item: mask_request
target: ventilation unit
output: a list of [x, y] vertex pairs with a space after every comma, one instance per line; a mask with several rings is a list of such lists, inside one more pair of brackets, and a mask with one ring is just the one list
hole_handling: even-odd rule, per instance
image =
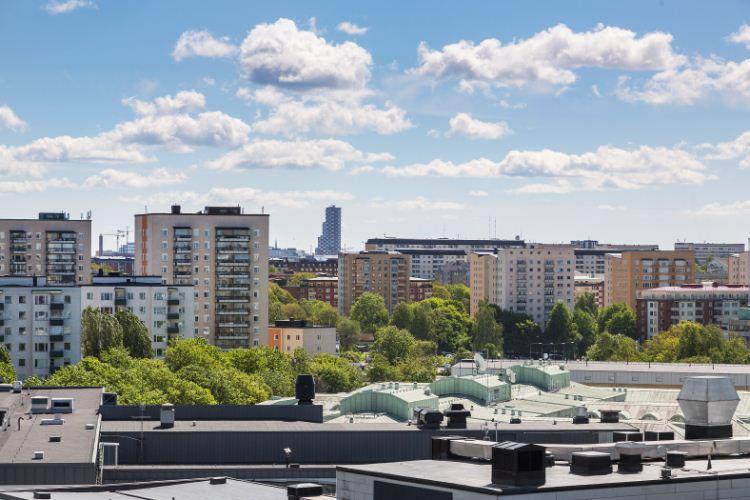
[[31, 399], [30, 410], [32, 414], [43, 413], [47, 413], [49, 406], [49, 396], [32, 396]]
[[448, 421], [446, 426], [449, 428], [461, 428], [465, 429], [467, 426], [467, 418], [471, 416], [471, 412], [465, 409], [462, 403], [452, 403], [450, 409], [445, 412], [445, 416], [447, 417]]
[[685, 439], [719, 439], [732, 437], [732, 418], [739, 402], [739, 397], [729, 377], [707, 376], [687, 377], [677, 399], [685, 418]]
[[513, 442], [503, 442], [492, 447], [492, 484], [506, 484], [516, 486], [535, 486], [544, 484], [546, 479], [545, 458], [545, 447], [536, 445]]
[[570, 470], [571, 473], [581, 475], [602, 475], [612, 473], [611, 457], [608, 453], [592, 451], [581, 451], [571, 453]]

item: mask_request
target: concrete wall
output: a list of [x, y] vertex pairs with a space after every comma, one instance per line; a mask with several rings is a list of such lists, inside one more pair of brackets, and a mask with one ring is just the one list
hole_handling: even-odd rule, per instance
[[[295, 406], [285, 405], [281, 406], [271, 405], [175, 405], [175, 420], [258, 420], [281, 421], [300, 421], [318, 423], [323, 423], [323, 410], [321, 405], [309, 405]], [[106, 405], [99, 408], [103, 420], [131, 420], [142, 415], [158, 421], [160, 417], [160, 406], [154, 405], [147, 405], [142, 413], [138, 405], [125, 406], [115, 405]]]
[[96, 466], [93, 462], [89, 464], [73, 463], [35, 463], [6, 463], [0, 466], [0, 484], [42, 485], [83, 484], [94, 484], [96, 480]]

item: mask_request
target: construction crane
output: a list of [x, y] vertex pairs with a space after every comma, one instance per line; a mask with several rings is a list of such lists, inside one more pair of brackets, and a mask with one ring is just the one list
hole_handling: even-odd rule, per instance
[[129, 243], [129, 227], [126, 226], [125, 230], [119, 229], [115, 230], [115, 233], [101, 233], [100, 236], [114, 236], [116, 239], [116, 247], [115, 251], [118, 252], [120, 251], [120, 238], [123, 237], [125, 238], [125, 244]]

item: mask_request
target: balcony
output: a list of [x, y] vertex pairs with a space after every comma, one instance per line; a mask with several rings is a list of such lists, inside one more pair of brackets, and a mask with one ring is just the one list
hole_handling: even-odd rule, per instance
[[180, 330], [179, 326], [168, 326], [167, 329], [167, 333], [170, 335], [179, 334], [180, 332]]
[[64, 357], [64, 351], [62, 350], [52, 350], [50, 353], [50, 357], [53, 358], [60, 358]]
[[180, 318], [180, 314], [178, 313], [168, 313], [167, 315], [167, 319], [170, 320], [177, 320]]
[[62, 318], [50, 318], [49, 322], [51, 326], [63, 326], [64, 324], [64, 319]]
[[61, 302], [54, 302], [50, 303], [50, 310], [53, 311], [63, 311], [64, 309], [65, 304]]
[[171, 299], [171, 298], [167, 300], [167, 305], [170, 306], [177, 306], [180, 304], [180, 300], [178, 299]]
[[63, 342], [64, 340], [64, 335], [58, 334], [54, 334], [56, 335], [50, 335], [49, 340], [50, 338], [50, 342]]

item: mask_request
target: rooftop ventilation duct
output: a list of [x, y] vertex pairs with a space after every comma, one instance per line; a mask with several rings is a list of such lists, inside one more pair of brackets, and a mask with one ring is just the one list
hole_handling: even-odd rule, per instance
[[295, 386], [295, 397], [298, 401], [298, 405], [312, 405], [315, 398], [315, 384], [313, 376], [310, 374], [301, 374], [297, 376]]
[[160, 413], [160, 424], [161, 428], [170, 428], [174, 427], [175, 418], [175, 414], [174, 405], [169, 403], [161, 404]]
[[575, 408], [575, 414], [573, 418], [573, 424], [589, 424], [588, 409], [584, 406], [579, 406]]
[[677, 400], [685, 418], [685, 439], [719, 439], [732, 437], [732, 426], [731, 421], [739, 402], [739, 397], [729, 377], [711, 376], [697, 376], [686, 378]]
[[287, 498], [290, 500], [301, 500], [305, 498], [320, 496], [323, 494], [323, 490], [322, 486], [314, 483], [301, 483], [287, 486]]
[[417, 423], [418, 428], [423, 429], [439, 429], [440, 425], [443, 420], [443, 414], [438, 410], [430, 408], [416, 408], [413, 415]]
[[645, 448], [643, 444], [632, 442], [623, 442], [617, 444], [615, 447], [619, 455], [618, 470], [619, 473], [636, 473], [641, 472], [643, 468], [641, 461], [642, 454]]
[[612, 471], [611, 459], [609, 453], [593, 451], [580, 451], [571, 453], [570, 470], [571, 473], [581, 475], [601, 475], [610, 474]]
[[603, 409], [600, 412], [601, 417], [600, 419], [601, 423], [619, 423], [619, 410]]
[[507, 484], [517, 486], [535, 486], [544, 484], [546, 479], [545, 456], [546, 449], [542, 446], [507, 441], [493, 446], [491, 462], [492, 484]]
[[613, 434], [613, 442], [638, 442], [643, 441], [643, 434], [638, 431], [614, 431]]
[[471, 416], [471, 412], [465, 409], [463, 403], [452, 403], [450, 409], [445, 412], [445, 416], [448, 418], [447, 427], [450, 428], [467, 428], [467, 418]]

